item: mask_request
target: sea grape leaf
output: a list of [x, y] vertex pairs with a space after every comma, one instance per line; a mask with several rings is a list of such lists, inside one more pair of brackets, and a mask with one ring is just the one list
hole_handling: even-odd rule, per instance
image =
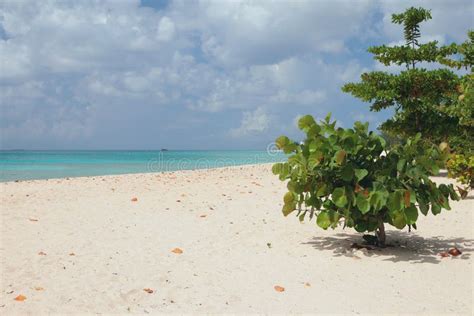
[[405, 216], [406, 218], [406, 222], [408, 225], [412, 225], [416, 223], [418, 216], [418, 212], [417, 208], [413, 205], [410, 206], [404, 209]]
[[387, 200], [385, 195], [382, 192], [376, 191], [374, 192], [373, 192], [370, 198], [370, 203], [373, 208], [377, 211], [381, 209], [385, 204]]
[[435, 203], [431, 203], [431, 210], [433, 215], [437, 215], [437, 214], [441, 213], [441, 206], [439, 204]]
[[293, 203], [284, 204], [282, 211], [284, 216], [287, 216], [293, 212], [296, 208], [296, 205], [293, 201]]
[[409, 190], [405, 190], [404, 195], [404, 201], [405, 207], [409, 207], [410, 205], [410, 199], [411, 195]]
[[402, 211], [398, 211], [393, 213], [392, 220], [394, 226], [399, 229], [403, 229], [406, 225], [406, 219], [404, 213], [400, 212]]
[[285, 154], [288, 154], [293, 152], [296, 151], [297, 147], [298, 146], [294, 143], [291, 143], [287, 144], [282, 148]]
[[306, 214], [306, 211], [302, 213], [299, 217], [299, 221], [302, 222], [303, 222]]
[[308, 167], [311, 169], [313, 169], [320, 164], [320, 163], [323, 158], [323, 154], [321, 151], [317, 151], [311, 154], [310, 155], [308, 159]]
[[328, 212], [326, 211], [322, 211], [318, 214], [317, 218], [316, 223], [317, 221], [317, 225], [325, 230], [329, 227], [330, 227], [331, 223], [330, 216]]
[[389, 194], [387, 205], [388, 209], [392, 212], [394, 212], [398, 211], [402, 209], [402, 195], [400, 191], [396, 191], [394, 192]]
[[285, 146], [290, 143], [290, 141], [288, 137], [285, 136], [281, 136], [277, 138], [275, 143], [279, 149], [283, 149], [284, 147]]
[[303, 116], [299, 119], [298, 124], [299, 129], [300, 129], [306, 132], [314, 125], [316, 124], [315, 120], [314, 119], [311, 115], [307, 115]]
[[451, 210], [450, 205], [449, 207], [449, 202], [448, 198], [444, 197], [446, 196], [440, 195], [439, 194], [438, 200], [439, 204], [444, 208], [447, 210]]
[[421, 213], [426, 216], [429, 210], [429, 206], [425, 200], [421, 199], [418, 200], [418, 205]]
[[342, 169], [341, 174], [341, 176], [344, 181], [350, 181], [353, 179], [354, 175], [354, 170], [352, 166], [348, 165], [347, 165]]
[[367, 231], [368, 227], [367, 223], [363, 221], [359, 221], [355, 223], [354, 228], [357, 232], [362, 232], [360, 233]]
[[307, 132], [308, 137], [312, 138], [315, 137], [320, 134], [321, 130], [321, 127], [319, 125], [315, 124], [311, 126]]
[[342, 150], [340, 150], [336, 153], [336, 157], [335, 160], [337, 164], [341, 165], [343, 163], [346, 156], [346, 151]]
[[281, 171], [283, 164], [284, 163], [275, 163], [272, 167], [272, 172], [274, 175], [278, 175]]
[[401, 172], [404, 170], [406, 163], [406, 159], [400, 159], [397, 164], [397, 169], [400, 173]]
[[327, 193], [327, 185], [324, 183], [320, 185], [317, 190], [316, 195], [318, 197], [325, 196]]
[[290, 192], [287, 192], [284, 196], [284, 203], [287, 204], [291, 203], [293, 202], [295, 198], [294, 199], [294, 194]]
[[357, 194], [356, 200], [356, 204], [358, 208], [362, 214], [365, 214], [370, 211], [370, 206], [369, 199], [368, 199], [361, 194]]
[[431, 166], [431, 170], [430, 170], [433, 176], [434, 175], [438, 175], [439, 173], [440, 168], [439, 167], [436, 163], [432, 163], [430, 166]]
[[335, 189], [332, 194], [332, 199], [337, 207], [344, 207], [347, 205], [348, 201], [348, 200], [345, 193], [345, 188], [341, 187], [339, 187]]
[[357, 181], [360, 181], [368, 175], [368, 171], [365, 169], [356, 169], [354, 170]]

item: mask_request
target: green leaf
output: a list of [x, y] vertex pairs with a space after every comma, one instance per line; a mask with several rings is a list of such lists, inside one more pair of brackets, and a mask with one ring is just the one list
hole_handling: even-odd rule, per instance
[[441, 207], [440, 205], [436, 203], [432, 203], [431, 208], [432, 213], [433, 215], [437, 215], [437, 214], [441, 213]]
[[374, 191], [371, 196], [370, 201], [371, 206], [377, 211], [381, 209], [385, 206], [387, 200], [386, 195], [385, 196], [382, 192], [376, 191]]
[[450, 205], [449, 207], [449, 202], [448, 198], [444, 197], [446, 196], [441, 195], [438, 197], [438, 201], [441, 206], [447, 210], [451, 210]]
[[299, 119], [298, 124], [299, 129], [300, 129], [306, 132], [314, 125], [316, 124], [315, 120], [314, 119], [311, 115], [307, 115], [303, 116]]
[[298, 146], [294, 143], [289, 143], [285, 145], [282, 148], [285, 154], [288, 154], [296, 151]]
[[302, 213], [299, 217], [299, 221], [302, 222], [303, 222], [306, 214], [306, 211]]
[[356, 198], [356, 204], [358, 208], [362, 214], [365, 214], [370, 211], [370, 205], [369, 200], [362, 195], [363, 194], [358, 194]]
[[412, 225], [415, 223], [416, 223], [418, 216], [418, 212], [417, 208], [413, 205], [412, 205], [409, 207], [404, 209], [405, 216], [406, 218], [406, 222], [408, 225]]
[[276, 175], [280, 174], [283, 164], [281, 163], [275, 163], [272, 167], [272, 172], [275, 176]]
[[354, 228], [356, 231], [361, 233], [367, 231], [368, 227], [368, 224], [364, 221], [358, 221], [354, 226]]
[[321, 130], [321, 127], [319, 125], [315, 124], [311, 126], [307, 132], [307, 134], [309, 138], [313, 138], [320, 134]]
[[290, 192], [287, 192], [284, 196], [284, 202], [285, 204], [289, 204], [293, 202], [295, 199], [294, 194]]
[[396, 191], [394, 192], [389, 194], [387, 205], [388, 209], [392, 212], [400, 211], [402, 209], [403, 205], [402, 206], [403, 198], [401, 191]]
[[344, 181], [350, 181], [353, 179], [354, 175], [354, 170], [352, 166], [348, 165], [347, 165], [342, 169], [341, 174], [341, 176]]
[[285, 204], [282, 209], [283, 215], [286, 216], [287, 216], [293, 212], [296, 208], [296, 204], [294, 203], [288, 203], [290, 204]]
[[313, 169], [320, 164], [320, 163], [323, 158], [323, 154], [321, 151], [317, 151], [311, 154], [310, 155], [308, 159], [308, 167], [311, 169]]
[[327, 193], [327, 185], [325, 184], [323, 184], [319, 186], [317, 190], [316, 195], [318, 197], [325, 196]]
[[337, 164], [341, 165], [343, 163], [346, 156], [346, 152], [343, 150], [339, 150], [336, 154], [336, 155], [335, 159]]
[[340, 207], [344, 207], [347, 205], [348, 201], [348, 200], [345, 193], [345, 188], [341, 187], [339, 187], [334, 190], [332, 194], [332, 199], [336, 205], [336, 206]]
[[449, 188], [449, 194], [451, 199], [455, 201], [459, 201], [460, 199], [459, 195], [456, 192], [453, 187], [453, 185], [450, 185]]
[[284, 136], [281, 136], [277, 138], [275, 142], [277, 147], [280, 149], [283, 149], [286, 145], [290, 143], [290, 141], [288, 137]]
[[317, 225], [325, 230], [329, 227], [330, 227], [331, 223], [330, 217], [328, 213], [329, 212], [323, 211], [318, 214], [316, 222], [317, 222]]
[[401, 172], [404, 170], [406, 163], [406, 159], [400, 159], [397, 164], [397, 169], [400, 173]]
[[331, 112], [329, 112], [326, 116], [324, 120], [327, 124], [329, 124], [331, 117]]
[[419, 208], [421, 213], [426, 216], [429, 210], [429, 206], [426, 201], [425, 201], [421, 199], [419, 199], [418, 202]]
[[403, 229], [406, 225], [406, 219], [404, 213], [400, 212], [402, 211], [398, 211], [394, 213], [393, 212], [392, 221], [394, 226], [399, 229]]
[[355, 169], [355, 174], [357, 181], [360, 181], [368, 175], [368, 171], [365, 169]]

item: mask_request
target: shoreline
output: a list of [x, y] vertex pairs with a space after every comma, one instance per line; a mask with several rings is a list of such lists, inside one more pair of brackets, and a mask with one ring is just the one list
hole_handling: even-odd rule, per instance
[[178, 172], [211, 170], [218, 169], [233, 168], [253, 166], [270, 166], [279, 161], [270, 163], [268, 162], [242, 164], [225, 166], [221, 166], [201, 168], [187, 169], [171, 170], [155, 171], [143, 172], [131, 173], [109, 174], [94, 175], [78, 176], [67, 176], [55, 178], [26, 179], [8, 180], [4, 181], [0, 179], [0, 184], [17, 183], [27, 182], [32, 181], [44, 181], [67, 180], [77, 179], [92, 178], [108, 177], [119, 176], [127, 176], [155, 174], [171, 173]]
[[[271, 163], [217, 168], [168, 172], [69, 178], [0, 183], [0, 263], [1, 273], [0, 314], [53, 313], [106, 313], [238, 313], [294, 314], [309, 313], [369, 313], [472, 314], [473, 302], [472, 266], [474, 252], [472, 191], [468, 199], [452, 204], [452, 209], [435, 216], [420, 216], [417, 231], [408, 232], [387, 228], [388, 243], [396, 246], [373, 250], [351, 248], [352, 243], [362, 243], [362, 235], [350, 229], [322, 230], [312, 221], [299, 222], [295, 216], [284, 217], [281, 212], [282, 200], [287, 186], [271, 173]], [[455, 246], [463, 252], [459, 257], [443, 258], [438, 254]], [[449, 179], [437, 177], [436, 181], [453, 183]], [[26, 297], [24, 301], [13, 300], [20, 295]], [[449, 303], [439, 297], [450, 297]]]

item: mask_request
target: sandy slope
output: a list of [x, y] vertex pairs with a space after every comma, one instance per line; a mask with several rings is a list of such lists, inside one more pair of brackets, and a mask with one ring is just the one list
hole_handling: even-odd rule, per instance
[[[1, 289], [0, 314], [35, 313], [162, 313], [181, 312], [204, 313], [378, 313], [473, 314], [473, 223], [474, 199], [470, 198], [454, 205], [453, 211], [420, 219], [417, 233], [389, 231], [389, 242], [398, 242], [401, 246], [380, 251], [352, 251], [349, 246], [361, 237], [349, 230], [324, 231], [316, 228], [314, 222], [301, 224], [294, 217], [284, 218], [280, 213], [281, 199], [286, 187], [271, 174], [269, 165], [260, 165], [209, 170], [177, 172], [164, 174], [148, 174], [1, 183]], [[438, 253], [454, 246], [459, 247], [464, 253], [456, 258], [441, 258]], [[13, 300], [19, 293], [27, 297], [21, 302]], [[285, 292], [275, 292], [274, 285], [284, 286]], [[184, 251], [181, 255], [170, 251], [177, 247]], [[154, 289], [151, 295], [144, 288]]]

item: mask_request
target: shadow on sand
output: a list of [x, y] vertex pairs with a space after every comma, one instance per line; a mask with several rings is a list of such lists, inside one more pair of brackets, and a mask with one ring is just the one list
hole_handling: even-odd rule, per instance
[[[413, 233], [390, 231], [387, 234], [388, 247], [384, 248], [375, 248], [371, 250], [355, 251], [350, 247], [355, 243], [362, 245], [364, 242], [360, 234], [340, 233], [330, 236], [313, 237], [309, 242], [303, 243], [310, 245], [316, 249], [322, 251], [332, 251], [335, 256], [342, 256], [351, 257], [358, 256], [373, 257], [371, 256], [383, 257], [385, 261], [390, 261], [394, 262], [407, 261], [415, 263], [438, 263], [442, 260], [468, 260], [473, 250], [473, 240], [461, 238], [446, 238], [438, 236], [427, 238], [423, 238]], [[456, 246], [463, 253], [457, 257], [442, 258], [439, 253], [444, 252]]]

